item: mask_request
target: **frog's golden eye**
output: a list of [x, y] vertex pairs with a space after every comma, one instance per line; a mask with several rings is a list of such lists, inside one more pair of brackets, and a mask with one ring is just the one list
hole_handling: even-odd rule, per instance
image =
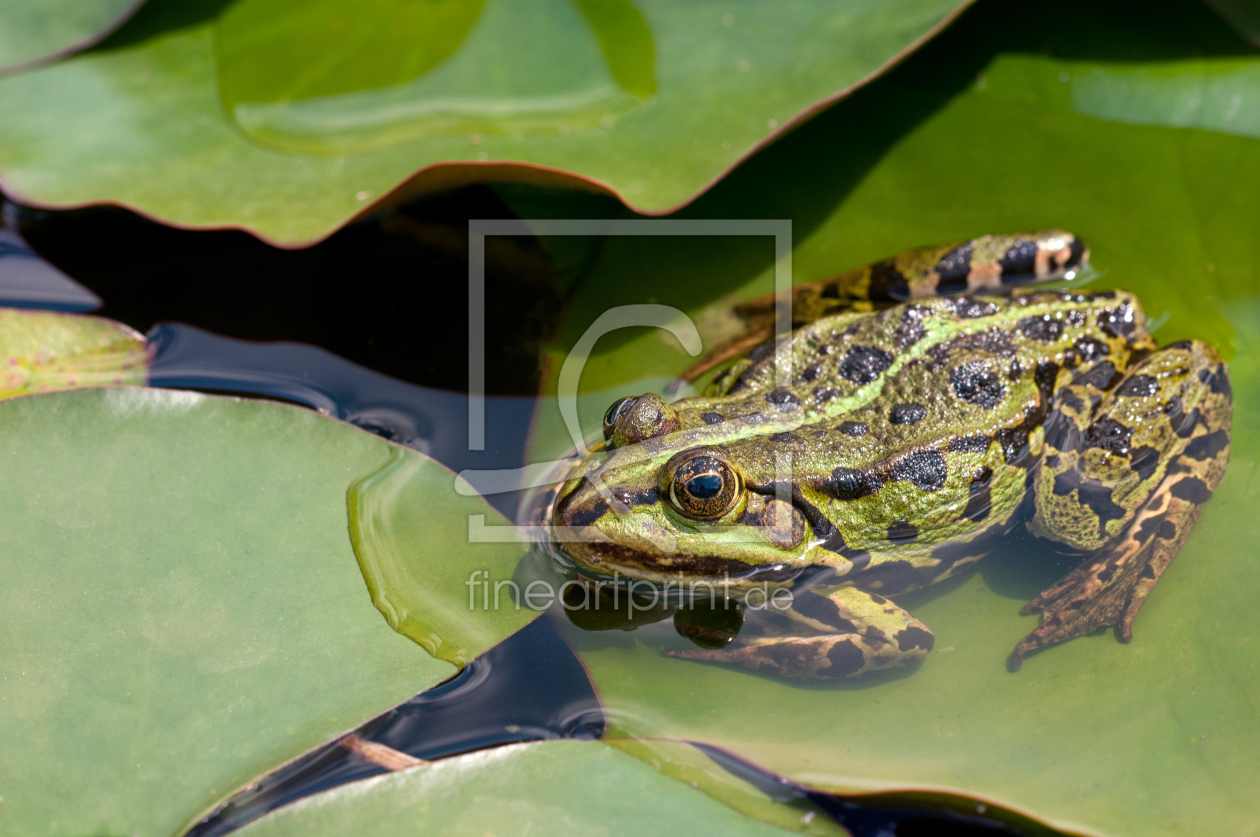
[[626, 397], [616, 401], [608, 408], [603, 419], [603, 436], [606, 441], [611, 439], [617, 424], [638, 398], [634, 397]]
[[680, 454], [667, 464], [667, 472], [670, 476], [667, 495], [672, 506], [681, 514], [695, 520], [713, 520], [723, 516], [735, 506], [742, 492], [741, 478], [735, 468], [711, 451], [702, 450]]

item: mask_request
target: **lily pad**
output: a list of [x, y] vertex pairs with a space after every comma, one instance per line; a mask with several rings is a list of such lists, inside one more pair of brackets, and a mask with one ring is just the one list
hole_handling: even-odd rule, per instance
[[[417, 6], [425, 12], [400, 14], [400, 3], [325, 0], [311, 8], [278, 0], [252, 0], [211, 11], [168, 0], [154, 0], [100, 49], [0, 81], [0, 175], [15, 200], [46, 207], [112, 201], [181, 226], [244, 227], [271, 241], [292, 245], [321, 238], [414, 175], [397, 197], [478, 180], [561, 182], [616, 194], [647, 211], [662, 211], [690, 200], [759, 145], [885, 69], [945, 25], [964, 5], [955, 0], [859, 0], [837, 6], [798, 0], [780, 4], [673, 3], [662, 0], [549, 0], [526, 7], [503, 0], [444, 0]], [[429, 26], [429, 11], [445, 25]]]
[[[534, 619], [539, 613], [528, 606], [520, 588], [509, 581], [524, 550], [508, 543], [472, 542], [474, 526], [504, 524], [501, 516], [457, 494], [452, 475], [421, 454], [396, 446], [389, 461], [379, 470], [354, 483], [349, 494], [350, 535], [374, 603], [394, 629], [416, 641], [436, 657], [460, 666]], [[435, 528], [448, 533], [436, 555]], [[492, 578], [502, 585], [491, 588]]]
[[[1133, 836], [1167, 829], [1240, 834], [1255, 824], [1249, 789], [1260, 722], [1251, 701], [1260, 683], [1256, 646], [1260, 618], [1248, 595], [1260, 585], [1260, 569], [1247, 558], [1259, 532], [1250, 511], [1259, 499], [1252, 477], [1260, 450], [1252, 417], [1260, 407], [1260, 304], [1254, 253], [1260, 198], [1249, 185], [1260, 170], [1260, 141], [1195, 122], [1132, 118], [1118, 97], [1088, 114], [1047, 96], [1048, 84], [1071, 86], [1075, 73], [1131, 71], [1140, 59], [1149, 79], [1169, 79], [1159, 95], [1180, 95], [1163, 62], [1256, 60], [1257, 53], [1197, 3], [1171, 5], [1141, 22], [1105, 6], [1062, 3], [1055, 15], [1074, 21], [1071, 34], [1038, 29], [1039, 7], [981, 6], [900, 68], [753, 160], [686, 211], [686, 216], [789, 217], [795, 222], [794, 272], [798, 282], [820, 278], [910, 247], [982, 234], [1061, 226], [1083, 236], [1102, 275], [1091, 287], [1120, 287], [1140, 295], [1161, 343], [1193, 337], [1211, 341], [1230, 357], [1236, 400], [1231, 465], [1189, 541], [1142, 609], [1129, 645], [1106, 633], [1080, 638], [1030, 658], [1018, 674], [1006, 671], [1006, 656], [1037, 619], [1019, 615], [1020, 606], [1066, 569], [1054, 550], [1021, 531], [1013, 535], [971, 575], [904, 601], [936, 633], [936, 648], [920, 668], [828, 687], [804, 687], [755, 674], [663, 658], [659, 651], [687, 645], [666, 622], [628, 634], [570, 632], [610, 714], [610, 734], [674, 738], [711, 743], [797, 781], [837, 790], [946, 791], [1006, 805], [1068, 831]], [[596, 317], [613, 305], [654, 301], [698, 315], [723, 301], [770, 291], [771, 247], [732, 259], [730, 241], [641, 238], [609, 242], [579, 285], [556, 349], [559, 358]], [[642, 377], [676, 375], [693, 360], [659, 333], [644, 328], [603, 337], [582, 378], [583, 392], [623, 387]], [[873, 129], [857, 137], [846, 126], [859, 122]]]
[[[389, 628], [371, 603], [347, 536], [346, 491], [351, 483], [388, 463], [393, 447], [377, 437], [301, 408], [164, 390], [110, 387], [16, 398], [0, 403], [0, 445], [6, 465], [0, 485], [0, 527], [6, 534], [0, 566], [4, 653], [0, 656], [0, 732], [6, 744], [0, 766], [0, 831], [12, 835], [81, 834], [169, 835], [258, 775], [386, 710], [457, 671]], [[468, 545], [461, 515], [431, 521], [427, 553], [433, 561], [476, 562], [500, 547]], [[431, 485], [451, 493], [449, 472], [427, 459], [416, 469]], [[478, 498], [452, 498], [456, 511], [495, 514]]]
[[127, 20], [145, 0], [131, 0], [12, 0], [0, 7], [0, 73], [11, 72], [89, 47], [99, 41]]
[[103, 385], [143, 385], [146, 380], [150, 358], [147, 344], [143, 336], [126, 326], [104, 318], [53, 312], [0, 308], [0, 398], [33, 393]]
[[650, 835], [665, 833], [758, 835], [782, 835], [788, 832], [745, 816], [672, 779], [663, 776], [631, 756], [598, 742], [555, 741], [512, 745], [449, 758], [345, 786], [307, 798], [269, 814], [238, 831], [241, 837], [274, 837], [358, 834], [370, 837], [423, 834], [464, 835], [544, 833], [582, 837], [593, 834]]

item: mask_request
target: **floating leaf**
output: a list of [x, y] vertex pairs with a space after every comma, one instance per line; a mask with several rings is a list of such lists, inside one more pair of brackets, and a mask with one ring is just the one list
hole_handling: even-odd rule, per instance
[[277, 103], [303, 100], [401, 84], [429, 72], [452, 55], [480, 15], [486, 0], [430, 0], [416, 3], [403, 0], [368, 0], [352, 6], [340, 0], [325, 0], [296, 4], [288, 0], [246, 0], [232, 4], [221, 16], [216, 34], [220, 92], [229, 113], [240, 103]]
[[92, 0], [88, 2], [68, 0], [11, 0], [0, 7], [0, 73], [13, 71], [91, 46], [107, 35], [129, 18], [145, 0]]
[[[396, 447], [389, 463], [354, 484], [349, 495], [350, 535], [374, 603], [394, 629], [416, 641], [436, 657], [461, 666], [539, 615], [525, 602], [520, 587], [509, 581], [524, 550], [507, 543], [462, 543], [471, 539], [475, 527], [487, 525], [495, 529], [511, 531], [497, 514], [455, 494], [451, 472], [433, 466], [432, 460], [406, 448]], [[451, 542], [442, 543], [442, 553], [434, 549], [435, 526], [459, 536], [461, 549], [455, 550]], [[482, 514], [482, 520], [474, 521], [469, 512]]]
[[241, 837], [278, 837], [358, 834], [370, 837], [423, 834], [516, 834], [539, 833], [585, 837], [592, 834], [647, 835], [670, 833], [781, 835], [786, 831], [747, 817], [644, 765], [641, 761], [598, 742], [556, 741], [506, 746], [450, 758], [336, 788], [276, 810], [238, 831]]
[[[346, 490], [353, 481], [385, 465], [393, 447], [377, 437], [301, 408], [173, 391], [121, 388], [91, 389], [11, 399], [0, 404], [0, 446], [6, 467], [0, 485], [0, 524], [6, 544], [0, 556], [0, 617], [4, 624], [0, 672], [0, 733], [5, 743], [0, 769], [0, 830], [7, 835], [86, 834], [169, 835], [255, 777], [456, 672], [389, 628], [372, 606], [346, 532]], [[435, 499], [453, 513], [430, 521], [426, 554], [436, 561], [479, 561], [486, 549], [468, 545], [461, 511], [494, 514], [479, 498]], [[422, 459], [415, 472], [437, 492], [451, 493], [449, 471]]]
[[986, 71], [982, 88], [988, 95], [1049, 108], [1060, 108], [1104, 120], [1135, 124], [1198, 128], [1260, 139], [1260, 64], [1254, 56], [1168, 61], [1099, 62], [1021, 55], [999, 56]]
[[[1242, 834], [1255, 822], [1249, 793], [1260, 720], [1254, 709], [1260, 617], [1249, 596], [1260, 584], [1260, 569], [1248, 557], [1260, 532], [1250, 513], [1259, 499], [1251, 478], [1260, 450], [1252, 417], [1260, 408], [1260, 297], [1255, 252], [1260, 215], [1260, 141], [1221, 130], [1167, 127], [1123, 115], [1118, 97], [1088, 116], [1046, 92], [1050, 83], [1069, 89], [1076, 74], [1113, 72], [1141, 58], [1152, 85], [1140, 106], [1154, 113], [1159, 96], [1178, 97], [1178, 80], [1159, 63], [1234, 61], [1257, 54], [1197, 3], [1177, 4], [1141, 21], [1104, 5], [1062, 3], [1054, 14], [1073, 23], [1070, 32], [1038, 29], [1039, 7], [983, 5], [902, 67], [754, 159], [687, 210], [688, 217], [787, 217], [794, 220], [796, 280], [818, 279], [913, 246], [995, 232], [1062, 226], [1084, 237], [1103, 276], [1090, 287], [1121, 287], [1140, 295], [1161, 343], [1194, 337], [1214, 342], [1230, 357], [1236, 415], [1230, 469], [1191, 537], [1137, 617], [1131, 645], [1105, 632], [1045, 650], [1012, 674], [1004, 665], [1012, 647], [1038, 620], [1018, 614], [1021, 606], [1068, 567], [1051, 546], [1017, 530], [968, 577], [903, 599], [936, 636], [936, 648], [920, 668], [827, 687], [805, 687], [736, 670], [663, 658], [660, 650], [688, 646], [667, 621], [627, 634], [570, 632], [610, 714], [611, 733], [711, 743], [797, 781], [843, 790], [940, 790], [1000, 803], [1072, 832], [1140, 836], [1169, 829]], [[652, 301], [678, 307], [694, 316], [771, 289], [772, 245], [743, 239], [610, 238], [571, 299], [554, 358], [559, 360], [596, 316], [615, 305]], [[693, 362], [667, 335], [647, 329], [626, 329], [602, 338], [582, 377], [583, 392], [624, 387], [646, 376], [669, 377]]]
[[760, 144], [798, 118], [869, 79], [942, 27], [963, 7], [955, 0], [856, 0], [840, 5], [799, 0], [779, 4], [676, 3], [659, 0], [546, 0], [526, 6], [501, 0], [428, 0], [424, 3], [321, 1], [312, 7], [272, 0], [245, 0], [214, 16], [169, 0], [153, 0], [122, 32], [94, 52], [0, 81], [0, 176], [15, 199], [49, 206], [114, 201], [175, 224], [202, 227], [241, 226], [273, 241], [292, 244], [321, 238], [412, 176], [406, 195], [478, 180], [556, 181], [614, 193], [651, 212], [687, 202]]
[[119, 323], [104, 318], [52, 312], [0, 308], [0, 399], [25, 394], [104, 385], [143, 385], [146, 381], [149, 359], [148, 346], [142, 335]]
[[779, 786], [770, 790], [764, 787], [759, 789], [718, 764], [703, 751], [689, 743], [657, 739], [638, 739], [616, 738], [607, 740], [607, 744], [645, 762], [666, 776], [689, 785], [747, 815], [787, 830], [813, 835], [833, 835], [847, 837], [849, 832], [792, 786], [775, 778], [771, 783]]

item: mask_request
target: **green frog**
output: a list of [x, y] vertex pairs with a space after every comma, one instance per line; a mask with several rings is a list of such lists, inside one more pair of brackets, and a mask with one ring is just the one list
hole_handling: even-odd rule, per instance
[[722, 642], [666, 654], [807, 679], [850, 677], [919, 662], [934, 647], [932, 631], [894, 601], [898, 595], [949, 579], [984, 556], [1021, 520], [1033, 534], [1086, 554], [1079, 565], [1025, 606], [1024, 613], [1042, 612], [1041, 623], [1014, 648], [1008, 666], [1018, 670], [1025, 655], [1110, 625], [1129, 641], [1134, 616], [1184, 541], [1227, 466], [1232, 402], [1227, 367], [1215, 348], [1196, 339], [1156, 347], [1137, 297], [1122, 291], [1043, 290], [1025, 285], [1070, 276], [1087, 263], [1088, 252], [1075, 236], [1055, 230], [924, 248], [795, 292], [804, 310], [791, 334], [756, 347], [718, 374], [702, 395], [668, 403], [655, 393], [617, 400], [605, 413], [605, 448], [581, 460], [557, 494], [550, 515], [560, 548], [587, 582], [615, 577], [662, 585], [722, 585], [735, 599], [770, 585], [777, 607]]

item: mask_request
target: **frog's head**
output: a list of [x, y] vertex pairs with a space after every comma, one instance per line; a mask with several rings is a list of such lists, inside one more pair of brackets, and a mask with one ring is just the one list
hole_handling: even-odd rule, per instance
[[604, 573], [658, 581], [683, 578], [737, 576], [768, 566], [801, 566], [811, 544], [806, 520], [789, 498], [775, 498], [772, 460], [766, 461], [736, 427], [684, 427], [678, 411], [653, 394], [616, 401], [605, 415], [606, 450], [592, 454], [580, 464], [559, 493], [552, 520], [560, 546], [578, 565]]

